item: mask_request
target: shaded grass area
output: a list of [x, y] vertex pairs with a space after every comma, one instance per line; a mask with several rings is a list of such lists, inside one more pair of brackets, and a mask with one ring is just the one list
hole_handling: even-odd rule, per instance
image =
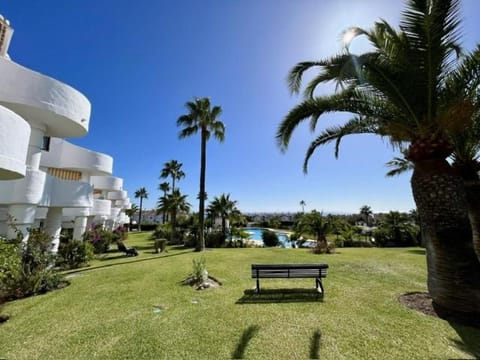
[[[420, 254], [421, 249], [340, 249], [337, 255], [314, 255], [304, 249], [216, 249], [199, 254], [187, 249], [171, 248], [164, 254], [153, 254], [153, 244], [147, 240], [148, 233], [130, 234], [127, 246], [136, 246], [140, 253], [138, 257], [118, 257], [119, 253], [112, 253], [92, 263], [91, 267], [73, 273], [70, 287], [43, 295], [8, 303], [3, 312], [11, 316], [9, 321], [0, 325], [0, 358], [17, 359], [224, 359], [232, 358], [259, 359], [421, 359], [475, 358], [479, 356], [480, 330], [459, 326], [407, 309], [397, 301], [400, 294], [413, 291], [426, 291], [425, 257]], [[256, 282], [250, 278], [250, 263], [326, 262], [330, 266], [327, 278], [323, 280], [325, 297], [316, 298], [313, 279], [262, 279], [262, 292], [256, 299], [252, 291]], [[192, 258], [205, 257], [209, 273], [222, 281], [223, 287], [199, 292], [179, 284], [192, 270]]]

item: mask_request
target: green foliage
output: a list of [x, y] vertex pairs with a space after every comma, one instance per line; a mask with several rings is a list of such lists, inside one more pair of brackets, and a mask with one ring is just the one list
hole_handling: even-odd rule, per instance
[[100, 225], [96, 224], [92, 224], [91, 229], [84, 233], [84, 241], [92, 243], [94, 254], [106, 253], [109, 249], [109, 247], [112, 242], [117, 240], [121, 235], [112, 233], [114, 232], [104, 230]]
[[7, 239], [0, 238], [0, 303], [2, 298], [7, 297], [9, 292], [9, 284], [14, 283], [19, 274], [21, 262], [21, 256], [20, 251], [18, 244], [11, 242], [7, 242]]
[[[41, 229], [29, 229], [29, 237], [27, 242], [19, 241], [15, 241], [8, 243], [3, 242], [3, 250], [6, 250], [5, 258], [2, 250], [2, 266], [5, 266], [5, 273], [0, 284], [0, 293], [3, 297], [13, 299], [44, 293], [59, 287], [62, 282], [62, 277], [53, 271], [53, 265], [55, 262], [55, 256], [51, 252], [51, 237]], [[21, 234], [18, 230], [16, 234]]]
[[169, 239], [171, 236], [171, 225], [167, 223], [163, 224], [157, 225], [155, 229], [150, 238], [153, 240], [158, 239]]
[[61, 243], [58, 250], [57, 259], [57, 265], [65, 269], [73, 269], [85, 266], [94, 258], [94, 252], [93, 245], [89, 242], [72, 240], [65, 243]]
[[165, 252], [166, 251], [167, 239], [162, 238], [158, 238], [154, 240], [155, 253]]
[[419, 227], [413, 223], [410, 216], [406, 214], [394, 211], [391, 211], [383, 217], [378, 229], [375, 230], [373, 234], [377, 245], [380, 246], [411, 246], [418, 245], [420, 233]]
[[194, 280], [196, 282], [206, 281], [208, 278], [208, 272], [206, 268], [206, 261], [205, 257], [202, 256], [201, 258], [194, 258], [192, 259], [193, 267], [191, 276]]
[[274, 247], [279, 245], [279, 239], [276, 233], [272, 231], [268, 230], [263, 230], [262, 235], [262, 239], [265, 246], [266, 247]]
[[214, 231], [207, 234], [205, 239], [206, 243], [206, 247], [213, 248], [219, 248], [224, 246], [225, 244], [226, 238], [224, 234], [220, 231]]

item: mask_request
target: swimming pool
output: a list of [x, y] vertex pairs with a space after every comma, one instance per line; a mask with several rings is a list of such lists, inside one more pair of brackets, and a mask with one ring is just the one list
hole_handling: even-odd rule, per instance
[[[263, 246], [262, 234], [263, 230], [267, 230], [263, 228], [243, 228], [243, 232], [244, 231], [250, 235], [249, 239], [252, 240], [261, 242]], [[276, 231], [275, 232], [279, 239], [281, 246], [287, 248], [291, 248], [291, 244], [288, 240], [288, 234]]]

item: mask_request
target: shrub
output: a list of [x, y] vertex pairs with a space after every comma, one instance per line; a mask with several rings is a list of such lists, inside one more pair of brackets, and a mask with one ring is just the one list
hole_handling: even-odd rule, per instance
[[155, 252], [157, 253], [164, 252], [166, 251], [167, 239], [155, 239], [154, 242]]
[[330, 254], [334, 254], [336, 248], [335, 243], [331, 242], [326, 242], [328, 243], [317, 244], [313, 249], [312, 247], [312, 252], [316, 254], [324, 254], [322, 253]]
[[57, 256], [57, 265], [63, 268], [68, 269], [73, 269], [81, 267], [88, 265], [89, 261], [93, 259], [94, 251], [92, 244], [88, 242], [85, 242], [72, 240], [65, 243], [60, 244]]
[[[55, 262], [55, 256], [51, 251], [51, 239], [49, 235], [40, 229], [29, 229], [29, 237], [26, 243], [18, 240], [6, 245], [7, 251], [2, 263], [8, 270], [4, 275], [3, 281], [0, 283], [2, 296], [10, 299], [21, 298], [46, 292], [58, 288], [64, 282], [61, 276], [53, 271], [53, 265]], [[14, 248], [7, 246], [12, 244]], [[20, 240], [23, 237], [19, 236]], [[17, 231], [17, 234], [21, 233]]]
[[7, 242], [7, 239], [0, 238], [0, 303], [2, 302], [2, 298], [8, 297], [10, 290], [10, 284], [14, 283], [19, 274], [21, 263], [21, 257], [19, 245], [13, 242]]
[[205, 243], [206, 241], [206, 247], [213, 248], [219, 248], [224, 246], [225, 244], [225, 235], [220, 231], [215, 231], [210, 233], [206, 234]]
[[263, 230], [262, 234], [262, 238], [263, 242], [266, 247], [274, 247], [279, 245], [279, 239], [276, 233], [272, 231], [268, 230]]
[[104, 230], [100, 225], [92, 224], [90, 230], [86, 231], [83, 237], [85, 242], [90, 242], [93, 247], [94, 254], [106, 253], [109, 249], [109, 247], [112, 242], [118, 240], [120, 235], [114, 233], [110, 231]]
[[156, 227], [150, 238], [153, 240], [158, 239], [170, 239], [171, 237], [171, 225], [167, 223], [163, 224], [161, 224], [157, 226]]

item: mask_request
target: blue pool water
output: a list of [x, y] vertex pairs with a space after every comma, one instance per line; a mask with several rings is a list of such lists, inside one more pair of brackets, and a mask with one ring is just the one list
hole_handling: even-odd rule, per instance
[[[244, 231], [250, 235], [249, 239], [258, 241], [262, 243], [263, 245], [262, 236], [263, 228], [244, 228], [243, 231]], [[292, 244], [288, 241], [288, 237], [285, 233], [279, 232], [275, 232], [277, 235], [279, 239], [281, 246], [286, 248], [290, 248]]]

